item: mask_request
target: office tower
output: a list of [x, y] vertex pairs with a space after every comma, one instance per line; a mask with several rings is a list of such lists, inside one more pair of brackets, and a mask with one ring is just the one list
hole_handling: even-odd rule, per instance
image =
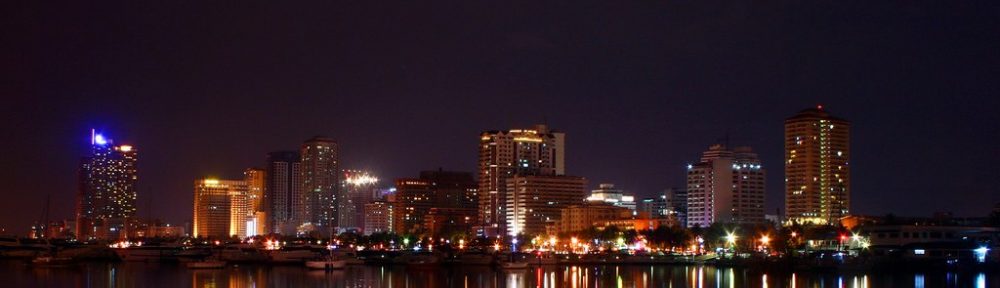
[[337, 196], [339, 188], [339, 178], [340, 172], [338, 160], [338, 146], [336, 142], [328, 138], [318, 136], [304, 142], [301, 148], [302, 182], [305, 210], [304, 222], [312, 225], [322, 235], [331, 235], [335, 233], [334, 229], [337, 225]]
[[249, 206], [247, 225], [247, 235], [250, 236], [268, 234], [267, 224], [266, 221], [267, 217], [264, 199], [264, 195], [266, 174], [266, 170], [259, 168], [248, 168], [244, 173], [244, 181], [247, 186]]
[[715, 222], [742, 224], [749, 223], [764, 223], [765, 170], [763, 169], [757, 156], [749, 147], [740, 147], [729, 151], [725, 146], [716, 144], [710, 147], [703, 155], [699, 164], [688, 165], [687, 178], [687, 207], [688, 211], [687, 220], [688, 227], [700, 226], [705, 228]]
[[391, 206], [388, 202], [382, 201], [376, 201], [365, 204], [363, 209], [366, 216], [364, 219], [363, 235], [370, 235], [376, 233], [380, 233], [391, 232], [392, 224], [392, 211]]
[[246, 220], [251, 206], [248, 200], [248, 188], [245, 182], [241, 180], [231, 180], [201, 179], [194, 182], [194, 206], [193, 212], [194, 228], [192, 232], [194, 237], [224, 238], [235, 236], [242, 238], [246, 236]]
[[802, 223], [828, 224], [837, 222], [842, 217], [849, 215], [850, 197], [849, 155], [850, 123], [846, 120], [833, 117], [819, 106], [816, 108], [806, 109], [785, 120], [785, 140], [786, 210], [788, 219]]
[[342, 171], [341, 195], [338, 196], [339, 201], [338, 210], [338, 226], [350, 230], [352, 229], [359, 230], [364, 227], [365, 220], [364, 205], [375, 201], [379, 194], [377, 186], [379, 179], [367, 171], [353, 170], [346, 169]]
[[585, 199], [590, 202], [602, 202], [621, 207], [627, 208], [634, 212], [636, 211], [637, 206], [634, 195], [625, 193], [623, 190], [615, 188], [615, 185], [610, 183], [599, 184], [599, 188], [591, 191], [591, 195]]
[[506, 179], [506, 228], [505, 234], [513, 236], [520, 234], [531, 235], [539, 235], [546, 232], [546, 225], [553, 224], [561, 218], [561, 209], [574, 205], [583, 204], [587, 184], [585, 179], [581, 177], [556, 175], [516, 175]]
[[[419, 178], [396, 179], [396, 191], [392, 198], [393, 231], [400, 234], [413, 233], [418, 233], [426, 231], [425, 219], [432, 208], [466, 208], [475, 207], [476, 202], [475, 191], [475, 181], [472, 174], [464, 172], [438, 171], [422, 171]], [[468, 217], [475, 218], [474, 212]]]
[[551, 131], [544, 125], [536, 125], [535, 129], [517, 129], [505, 131], [487, 131], [480, 134], [478, 175], [479, 207], [479, 218], [482, 232], [487, 235], [496, 235], [506, 230], [505, 208], [507, 179], [516, 175], [565, 175], [565, 133]]
[[82, 158], [78, 173], [78, 186], [76, 212], [76, 234], [79, 239], [101, 238], [106, 239], [117, 239], [125, 236], [128, 219], [134, 217], [136, 212], [137, 149], [129, 145], [114, 145], [113, 141], [91, 129], [91, 150], [89, 156]]
[[270, 232], [288, 235], [295, 235], [297, 227], [301, 224], [301, 220], [304, 215], [303, 208], [302, 182], [301, 178], [302, 174], [300, 154], [294, 151], [280, 151], [268, 153], [265, 177], [264, 205], [267, 218], [266, 224]]

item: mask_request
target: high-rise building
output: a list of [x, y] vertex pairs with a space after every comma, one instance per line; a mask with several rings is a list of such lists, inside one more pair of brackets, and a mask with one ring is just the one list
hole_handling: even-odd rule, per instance
[[265, 177], [264, 206], [267, 219], [265, 222], [269, 232], [287, 235], [294, 235], [304, 216], [304, 210], [301, 178], [302, 174], [300, 153], [293, 151], [280, 151], [269, 153], [267, 159], [267, 165]]
[[367, 171], [353, 170], [345, 170], [341, 172], [343, 173], [338, 206], [338, 226], [346, 230], [361, 230], [364, 226], [365, 220], [364, 205], [373, 202], [378, 198], [379, 192], [377, 186], [379, 179]]
[[248, 200], [248, 191], [246, 183], [241, 180], [200, 179], [194, 182], [193, 237], [227, 238], [232, 236], [247, 237], [247, 217], [251, 206]]
[[339, 170], [338, 144], [330, 138], [317, 136], [304, 142], [301, 148], [302, 183], [305, 207], [305, 216], [303, 220], [311, 225], [322, 235], [332, 235], [338, 223], [337, 218], [337, 212], [340, 169]]
[[725, 146], [716, 144], [710, 147], [703, 155], [699, 163], [687, 166], [687, 223], [688, 227], [700, 226], [705, 228], [715, 222], [742, 224], [749, 223], [764, 223], [765, 172], [756, 154], [748, 147], [740, 147], [729, 151]]
[[375, 201], [370, 203], [364, 204], [364, 213], [367, 215], [364, 219], [364, 226], [363, 231], [364, 235], [370, 235], [376, 233], [380, 233], [391, 232], [392, 224], [392, 209], [390, 203], [383, 201]]
[[136, 215], [137, 149], [130, 145], [114, 145], [112, 140], [91, 129], [91, 151], [89, 156], [83, 158], [78, 172], [78, 186], [76, 212], [76, 234], [79, 239], [89, 239], [94, 238], [115, 239], [125, 237], [128, 220]]
[[397, 233], [415, 233], [426, 232], [425, 218], [432, 208], [466, 208], [475, 207], [476, 202], [475, 191], [475, 181], [472, 174], [464, 172], [438, 171], [422, 171], [419, 178], [396, 179], [396, 190], [391, 203], [393, 211], [392, 216], [393, 231]]
[[590, 195], [586, 200], [590, 202], [602, 202], [629, 209], [635, 212], [636, 208], [636, 204], [634, 195], [629, 194], [620, 189], [615, 188], [615, 185], [610, 183], [599, 184], [599, 189], [592, 190]]
[[266, 174], [266, 170], [259, 168], [248, 168], [244, 173], [244, 181], [247, 186], [248, 194], [249, 209], [247, 217], [247, 235], [250, 236], [268, 234], [267, 223], [267, 217], [264, 199], [264, 195]]
[[506, 230], [506, 190], [507, 179], [516, 175], [565, 175], [565, 133], [550, 131], [546, 125], [536, 125], [535, 129], [516, 129], [505, 131], [486, 131], [480, 134], [478, 175], [479, 207], [479, 219], [483, 234], [494, 235]]
[[516, 175], [506, 179], [506, 228], [505, 234], [513, 236], [520, 234], [531, 235], [538, 235], [546, 232], [546, 225], [553, 225], [561, 218], [561, 209], [574, 205], [583, 204], [587, 183], [585, 178], [573, 176], [539, 175]]
[[785, 195], [786, 215], [789, 220], [804, 223], [810, 222], [820, 224], [837, 223], [840, 218], [849, 215], [850, 201], [849, 149], [850, 131], [850, 123], [846, 120], [834, 117], [820, 107], [806, 109], [785, 120], [785, 166], [786, 184]]

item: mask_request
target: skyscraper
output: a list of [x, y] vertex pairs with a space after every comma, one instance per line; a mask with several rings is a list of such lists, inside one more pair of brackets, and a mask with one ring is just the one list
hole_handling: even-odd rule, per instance
[[79, 239], [101, 238], [114, 239], [124, 236], [127, 220], [135, 216], [136, 211], [137, 149], [129, 145], [114, 145], [112, 140], [91, 129], [91, 155], [82, 158], [78, 174], [78, 182], [76, 221], [76, 234]]
[[478, 183], [479, 199], [479, 214], [482, 232], [488, 235], [498, 234], [505, 230], [506, 220], [506, 189], [507, 179], [516, 175], [565, 175], [565, 133], [550, 131], [546, 125], [536, 125], [535, 129], [515, 129], [507, 131], [488, 131], [481, 133], [479, 147]]
[[805, 109], [785, 120], [785, 171], [786, 179], [785, 200], [787, 219], [803, 223], [810, 222], [820, 224], [836, 223], [840, 218], [849, 215], [850, 201], [850, 180], [849, 157], [850, 123], [846, 120], [833, 117], [819, 106], [815, 108]]
[[748, 147], [739, 147], [731, 151], [724, 146], [717, 144], [710, 147], [703, 155], [699, 163], [687, 166], [687, 227], [701, 226], [706, 227], [716, 222], [741, 224], [750, 223], [764, 223], [765, 172], [756, 154]]
[[266, 224], [270, 232], [288, 235], [294, 235], [304, 215], [302, 188], [302, 174], [300, 154], [294, 151], [280, 151], [268, 153], [265, 179], [264, 204], [267, 218]]
[[242, 238], [247, 236], [246, 225], [247, 218], [250, 208], [247, 185], [244, 181], [238, 180], [201, 179], [194, 182], [193, 237], [227, 238], [234, 235]]
[[305, 207], [305, 213], [304, 222], [312, 225], [322, 235], [330, 235], [335, 233], [334, 228], [338, 225], [337, 217], [339, 182], [340, 168], [339, 170], [338, 145], [333, 139], [317, 136], [304, 142], [301, 148], [302, 183]]
[[514, 236], [519, 234], [532, 235], [538, 235], [546, 232], [546, 225], [555, 225], [561, 216], [562, 209], [575, 205], [583, 204], [587, 182], [585, 178], [572, 176], [540, 175], [517, 175], [506, 179], [506, 220], [506, 235]]
[[264, 203], [264, 195], [266, 174], [266, 170], [259, 168], [248, 168], [244, 173], [244, 181], [247, 186], [249, 203], [247, 234], [249, 236], [260, 235], [268, 233], [266, 217], [267, 217], [266, 210]]

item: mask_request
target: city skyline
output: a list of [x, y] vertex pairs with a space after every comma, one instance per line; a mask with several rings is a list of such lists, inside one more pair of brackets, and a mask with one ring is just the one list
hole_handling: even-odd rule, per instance
[[[205, 176], [238, 180], [244, 168], [263, 166], [268, 151], [299, 150], [301, 142], [317, 134], [338, 140], [341, 166], [365, 170], [388, 180], [439, 167], [475, 173], [476, 137], [483, 130], [527, 127], [541, 122], [567, 134], [567, 174], [587, 177], [591, 189], [599, 183], [613, 183], [642, 200], [670, 187], [683, 188], [685, 166], [709, 145], [728, 138], [733, 146], [751, 146], [768, 169], [765, 213], [784, 207], [784, 141], [783, 120], [797, 111], [820, 104], [837, 116], [851, 121], [851, 214], [927, 215], [942, 210], [965, 216], [981, 216], [1000, 200], [995, 165], [1000, 162], [999, 98], [996, 18], [991, 9], [967, 9], [945, 4], [789, 5], [773, 3], [725, 4], [614, 3], [564, 6], [540, 3], [519, 8], [468, 3], [453, 7], [428, 7], [412, 4], [346, 13], [351, 9], [283, 7], [293, 14], [255, 7], [220, 8], [197, 16], [174, 8], [150, 9], [69, 4], [39, 19], [20, 12], [13, 21], [30, 24], [10, 34], [13, 44], [2, 85], [7, 101], [0, 109], [7, 137], [0, 179], [10, 200], [0, 203], [0, 228], [19, 235], [36, 220], [51, 195], [51, 219], [73, 219], [78, 164], [89, 148], [85, 131], [94, 128], [141, 149], [136, 215], [180, 223], [190, 219], [191, 181]], [[203, 24], [214, 18], [231, 19], [216, 29], [204, 29]], [[450, 15], [447, 21], [433, 21], [425, 15]]]

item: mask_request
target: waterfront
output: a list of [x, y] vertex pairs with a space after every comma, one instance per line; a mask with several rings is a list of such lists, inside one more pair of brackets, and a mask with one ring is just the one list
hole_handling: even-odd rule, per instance
[[417, 269], [400, 266], [374, 266], [366, 265], [350, 266], [343, 270], [325, 271], [312, 271], [299, 266], [230, 265], [223, 269], [193, 270], [176, 263], [110, 262], [87, 262], [69, 267], [49, 268], [33, 267], [22, 261], [7, 260], [0, 262], [0, 277], [8, 287], [852, 287], [1000, 287], [1000, 272], [948, 272], [944, 271], [840, 274], [808, 273], [766, 273], [752, 269], [703, 266], [653, 265], [551, 266], [508, 271], [485, 266], [442, 266], [433, 268]]

